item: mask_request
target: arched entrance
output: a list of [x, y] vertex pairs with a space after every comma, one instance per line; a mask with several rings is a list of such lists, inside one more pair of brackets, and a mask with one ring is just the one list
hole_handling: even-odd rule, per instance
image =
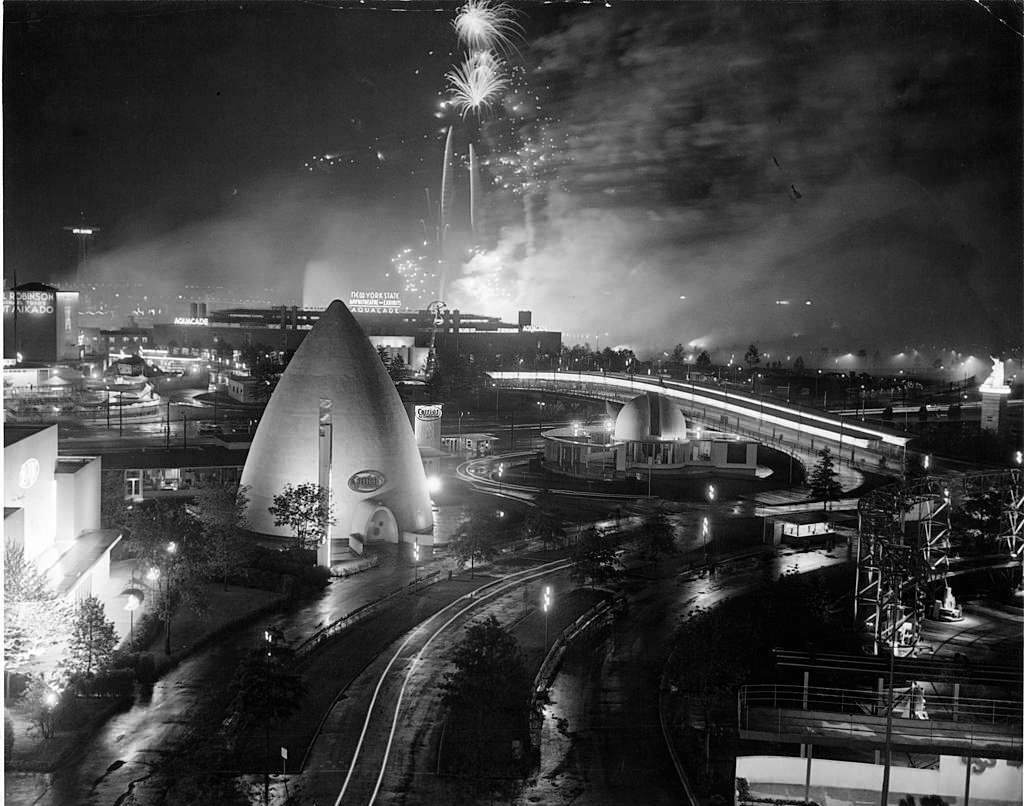
[[367, 543], [385, 542], [392, 543], [399, 543], [399, 532], [397, 522], [393, 514], [387, 507], [381, 506], [374, 507], [370, 516], [366, 521], [362, 532], [365, 536]]

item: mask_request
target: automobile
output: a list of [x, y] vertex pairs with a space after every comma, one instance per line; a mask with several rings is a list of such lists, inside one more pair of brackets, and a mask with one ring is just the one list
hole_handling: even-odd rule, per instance
[[223, 435], [223, 430], [220, 425], [205, 423], [200, 423], [198, 430], [198, 434], [201, 436], [211, 436], [209, 435], [218, 436]]

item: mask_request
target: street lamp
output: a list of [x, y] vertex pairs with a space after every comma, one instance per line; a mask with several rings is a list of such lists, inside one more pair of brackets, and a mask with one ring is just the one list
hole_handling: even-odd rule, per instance
[[413, 555], [415, 571], [415, 580], [418, 581], [418, 574], [420, 558], [420, 546], [418, 542], [418, 535], [413, 548]]
[[502, 479], [504, 471], [504, 463], [500, 463], [497, 472], [499, 484], [499, 493], [503, 492], [502, 491]]
[[546, 404], [544, 401], [539, 401], [537, 402], [539, 413], [539, 436], [542, 432], [543, 428], [543, 411]]
[[124, 608], [129, 612], [130, 618], [130, 628], [129, 647], [133, 648], [134, 644], [133, 635], [133, 631], [134, 611], [138, 609], [143, 600], [143, 595], [142, 591], [135, 589], [131, 589], [128, 593], [128, 597]]
[[716, 497], [716, 489], [714, 484], [709, 484], [706, 493], [708, 505], [707, 506], [706, 515], [703, 520], [702, 527], [702, 534], [704, 541], [704, 547], [705, 561], [708, 557], [710, 552], [710, 535], [711, 533], [710, 520], [711, 507]]
[[543, 593], [542, 606], [545, 618], [544, 648], [546, 652], [548, 645], [548, 615], [552, 601], [550, 586], [545, 586]]
[[[265, 763], [264, 786], [264, 804], [269, 804], [269, 786], [270, 764], [270, 730], [269, 719], [264, 718], [265, 738]], [[272, 656], [272, 647], [274, 635], [270, 629], [265, 629], [263, 638], [266, 644], [266, 649], [265, 653], [266, 661], [267, 682], [269, 683], [270, 673], [270, 667]]]

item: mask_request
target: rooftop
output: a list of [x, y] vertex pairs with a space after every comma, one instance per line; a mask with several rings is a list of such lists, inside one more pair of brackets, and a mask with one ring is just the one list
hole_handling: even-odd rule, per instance
[[9, 446], [49, 428], [56, 428], [56, 425], [24, 425], [4, 424], [4, 448]]

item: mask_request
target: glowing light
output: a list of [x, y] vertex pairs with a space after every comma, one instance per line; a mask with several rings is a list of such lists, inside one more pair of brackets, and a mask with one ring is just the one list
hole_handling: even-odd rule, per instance
[[459, 8], [453, 26], [460, 41], [470, 49], [489, 49], [494, 48], [508, 52], [514, 49], [513, 38], [522, 35], [522, 28], [514, 19], [515, 10], [503, 3], [496, 3], [491, 0], [470, 0]]
[[432, 475], [427, 478], [428, 484], [428, 489], [430, 493], [435, 493], [441, 490], [442, 486], [442, 481], [440, 477], [436, 475]]
[[479, 51], [470, 55], [463, 63], [446, 74], [451, 94], [451, 102], [464, 119], [470, 112], [478, 113], [491, 105], [505, 89], [507, 85], [503, 63], [490, 52]]

